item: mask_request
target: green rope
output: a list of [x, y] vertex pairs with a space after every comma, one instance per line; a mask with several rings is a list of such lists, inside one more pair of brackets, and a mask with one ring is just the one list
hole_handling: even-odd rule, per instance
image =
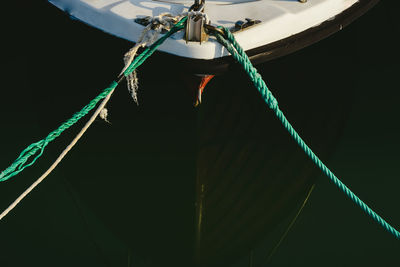
[[[20, 153], [19, 157], [6, 169], [0, 173], [0, 183], [7, 180], [21, 172], [26, 168], [34, 164], [42, 155], [46, 146], [53, 141], [65, 131], [86, 115], [96, 106], [98, 102], [106, 97], [117, 87], [119, 83], [124, 77], [123, 75], [117, 79], [119, 82], [113, 81], [110, 86], [105, 89], [87, 105], [69, 119], [43, 139], [30, 145]], [[184, 17], [168, 32], [151, 46], [146, 48], [130, 65], [124, 73], [125, 77], [130, 74], [138, 67], [169, 37], [176, 32], [184, 28], [184, 24], [188, 17]], [[28, 162], [30, 158], [35, 155], [37, 155], [29, 162]]]
[[236, 41], [232, 33], [228, 29], [221, 27], [225, 33], [226, 39], [221, 35], [217, 31], [216, 35], [217, 39], [232, 55], [236, 61], [240, 63], [246, 72], [268, 106], [269, 108], [273, 110], [278, 118], [289, 133], [297, 143], [326, 176], [337, 186], [354, 202], [365, 212], [396, 238], [400, 240], [400, 233], [393, 227], [389, 224], [369, 207], [360, 199], [344, 184], [338, 179], [314, 153], [302, 139], [292, 126], [279, 108], [277, 101], [268, 88], [260, 75], [251, 63], [247, 55]]
[[[239, 62], [245, 70], [260, 93], [265, 102], [274, 112], [283, 125], [298, 144], [304, 151], [321, 170], [334, 183], [351, 199], [365, 212], [369, 215], [383, 227], [398, 239], [400, 239], [400, 233], [377, 214], [362, 201], [328, 169], [325, 165], [313, 152], [306, 144], [297, 133], [279, 108], [278, 103], [266, 85], [261, 76], [253, 66], [246, 54], [237, 42], [232, 34], [225, 28], [221, 28], [224, 30], [227, 40], [220, 34], [216, 33], [217, 40], [228, 49], [227, 50], [231, 53], [235, 60]], [[19, 157], [6, 169], [0, 173], [0, 182], [5, 181], [14, 176], [35, 163], [37, 159], [41, 157], [44, 151], [45, 147], [92, 110], [96, 106], [99, 101], [103, 99], [108, 95], [116, 88], [123, 77], [118, 78], [118, 82], [114, 81], [87, 105], [56, 129], [50, 133], [47, 137], [37, 142], [30, 145], [20, 153]], [[184, 27], [187, 17], [183, 17], [171, 30], [158, 40], [151, 46], [146, 48], [131, 64], [124, 72], [124, 76], [127, 76], [143, 63], [167, 38]], [[36, 155], [29, 163], [28, 160], [34, 155]]]
[[[65, 122], [55, 130], [51, 132], [48, 136], [41, 140], [28, 146], [25, 150], [22, 151], [17, 159], [6, 169], [0, 173], [0, 182], [5, 181], [23, 171], [27, 167], [31, 166], [35, 163], [37, 159], [41, 157], [44, 151], [45, 147], [63, 133], [67, 129], [73, 125], [92, 110], [96, 106], [99, 101], [107, 96], [111, 92], [115, 89], [118, 84], [114, 81], [109, 87], [105, 89], [87, 105], [78, 112], [73, 115], [70, 119]], [[28, 163], [29, 158], [36, 154], [36, 156]]]

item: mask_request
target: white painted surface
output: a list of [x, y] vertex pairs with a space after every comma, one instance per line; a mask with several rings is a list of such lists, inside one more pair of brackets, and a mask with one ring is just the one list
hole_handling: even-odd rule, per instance
[[[233, 27], [236, 21], [248, 18], [261, 20], [262, 23], [235, 34], [237, 40], [245, 50], [251, 49], [277, 41], [318, 25], [327, 20], [331, 19], [356, 3], [359, 0], [310, 0], [306, 3], [301, 3], [296, 0], [206, 0], [205, 11], [214, 25], [221, 25], [227, 27]], [[144, 26], [135, 23], [133, 19], [147, 16], [155, 16], [167, 11], [172, 14], [180, 14], [187, 11], [194, 2], [193, 0], [48, 0], [54, 5], [80, 20], [106, 32], [131, 41], [136, 42]], [[183, 39], [183, 32], [179, 32], [165, 42], [158, 50], [179, 56], [200, 59], [212, 59], [227, 55], [227, 51], [211, 37], [208, 42], [200, 44], [193, 42], [186, 43]]]

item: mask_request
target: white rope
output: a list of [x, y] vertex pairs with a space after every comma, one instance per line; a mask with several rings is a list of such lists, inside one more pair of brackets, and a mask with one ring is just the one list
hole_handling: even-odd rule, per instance
[[[139, 48], [151, 45], [157, 40], [162, 30], [169, 30], [185, 15], [179, 15], [175, 16], [168, 13], [162, 13], [157, 16], [150, 19], [148, 24], [143, 30], [137, 42], [124, 56], [124, 62], [125, 66], [121, 72], [121, 74], [128, 68], [134, 59], [136, 55]], [[137, 95], [138, 89], [138, 82], [137, 73], [135, 69], [133, 72], [126, 77], [127, 81], [128, 89], [135, 103], [138, 105], [138, 99]]]
[[107, 108], [104, 107], [100, 112], [99, 115], [99, 117], [105, 121], [105, 122], [110, 123], [110, 121], [108, 119], [108, 112]]
[[[12, 210], [38, 185], [52, 172], [74, 146], [92, 124], [99, 114], [101, 118], [108, 122], [107, 118], [108, 112], [105, 106], [109, 100], [114, 90], [112, 90], [103, 100], [89, 120], [68, 146], [64, 150], [46, 172], [44, 173], [30, 186], [7, 208], [0, 214], [0, 221]], [[122, 74], [132, 62], [139, 48], [147, 45], [151, 45], [154, 41], [158, 39], [159, 35], [162, 31], [164, 29], [168, 30], [172, 28], [178, 20], [184, 16], [182, 13], [182, 15], [174, 16], [168, 13], [163, 13], [158, 16], [153, 18], [143, 31], [139, 39], [138, 43], [127, 52], [124, 57], [125, 66], [121, 72]], [[134, 100], [137, 104], [137, 86], [138, 82], [135, 70], [132, 74], [127, 76], [128, 86]]]
[[37, 186], [53, 171], [66, 155], [73, 147], [83, 135], [86, 131], [92, 124], [96, 118], [103, 109], [109, 100], [114, 90], [112, 90], [103, 100], [89, 120], [81, 130], [72, 141], [64, 150], [59, 156], [54, 163], [50, 166], [48, 170], [44, 173], [15, 200], [11, 205], [0, 214], [0, 221], [12, 210]]

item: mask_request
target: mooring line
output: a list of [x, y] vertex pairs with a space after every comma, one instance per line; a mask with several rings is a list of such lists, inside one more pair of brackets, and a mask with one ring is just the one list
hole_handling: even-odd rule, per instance
[[[72, 118], [65, 122], [57, 129], [49, 134], [46, 138], [29, 146], [24, 150], [13, 164], [0, 174], [0, 182], [7, 180], [21, 172], [24, 169], [34, 164], [37, 159], [42, 155], [45, 147], [59, 136], [64, 131], [76, 123], [80, 119], [86, 115], [95, 107], [99, 100], [103, 99], [101, 103], [89, 120], [73, 140], [64, 150], [46, 172], [44, 173], [0, 214], [0, 221], [13, 209], [37, 186], [51, 173], [83, 135], [103, 109], [109, 100], [113, 92], [120, 82], [129, 75], [145, 61], [148, 57], [152, 55], [157, 48], [169, 37], [176, 32], [182, 29], [187, 17], [184, 17], [168, 32], [149, 47], [148, 47], [133, 61], [127, 69], [117, 77], [117, 81], [113, 81], [109, 87], [105, 89], [94, 99], [80, 111], [72, 116]], [[30, 157], [36, 154], [38, 151], [39, 153], [30, 163], [26, 163]]]
[[296, 131], [279, 108], [278, 102], [269, 89], [260, 75], [252, 64], [247, 55], [235, 39], [233, 34], [226, 28], [220, 27], [224, 31], [224, 36], [217, 31], [215, 33], [218, 41], [231, 53], [234, 58], [243, 68], [248, 75], [255, 86], [260, 93], [263, 99], [269, 108], [275, 112], [275, 114], [292, 137], [305, 153], [323, 173], [355, 203], [367, 214], [396, 238], [400, 240], [400, 232], [388, 223], [359, 198], [342, 182], [334, 174], [317, 156], [304, 141]]
[[[112, 93], [122, 79], [128, 76], [148, 58], [166, 39], [174, 33], [182, 29], [187, 17], [185, 16], [168, 32], [149, 47], [148, 47], [119, 75], [116, 83], [115, 81], [99, 95], [80, 111], [54, 131], [49, 134], [46, 138], [30, 145], [23, 151], [14, 163], [0, 174], [0, 182], [8, 179], [17, 174], [27, 167], [31, 166], [43, 153], [46, 146], [60, 135], [65, 130], [72, 126], [81, 118], [88, 114], [89, 111], [94, 108], [99, 100], [104, 99], [89, 120], [73, 140], [44, 174], [40, 177], [11, 204], [5, 211], [0, 214], [0, 220], [7, 214], [27, 195], [42, 181], [46, 178], [72, 148], [90, 126], [103, 109], [110, 98]], [[365, 212], [396, 238], [400, 240], [400, 233], [375, 212], [352, 192], [346, 185], [337, 178], [334, 174], [314, 153], [311, 149], [298, 134], [279, 108], [277, 101], [268, 88], [261, 76], [254, 67], [244, 51], [235, 39], [233, 35], [227, 28], [219, 27], [219, 31], [215, 31], [215, 35], [217, 39], [232, 55], [236, 61], [240, 63], [261, 95], [268, 107], [274, 111], [277, 117], [295, 141], [322, 172], [354, 202]], [[29, 163], [27, 163], [28, 159], [37, 153], [35, 158]]]
[[114, 88], [109, 93], [103, 100], [89, 120], [75, 137], [54, 162], [34, 183], [30, 186], [6, 209], [0, 214], [0, 220], [4, 218], [9, 212], [17, 206], [19, 202], [25, 198], [29, 193], [45, 179], [57, 166], [78, 141], [92, 124], [101, 111], [105, 106], [110, 99], [112, 94], [114, 90], [118, 83], [113, 83]]

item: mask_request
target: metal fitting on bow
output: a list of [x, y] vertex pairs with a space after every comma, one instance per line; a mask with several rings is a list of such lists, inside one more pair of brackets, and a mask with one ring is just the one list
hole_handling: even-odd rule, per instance
[[198, 42], [202, 43], [208, 40], [208, 35], [206, 31], [205, 30], [204, 26], [210, 22], [207, 15], [204, 13], [200, 11], [189, 11], [187, 16], [188, 16], [187, 22], [186, 25], [186, 32], [185, 36], [186, 42], [191, 41]]

